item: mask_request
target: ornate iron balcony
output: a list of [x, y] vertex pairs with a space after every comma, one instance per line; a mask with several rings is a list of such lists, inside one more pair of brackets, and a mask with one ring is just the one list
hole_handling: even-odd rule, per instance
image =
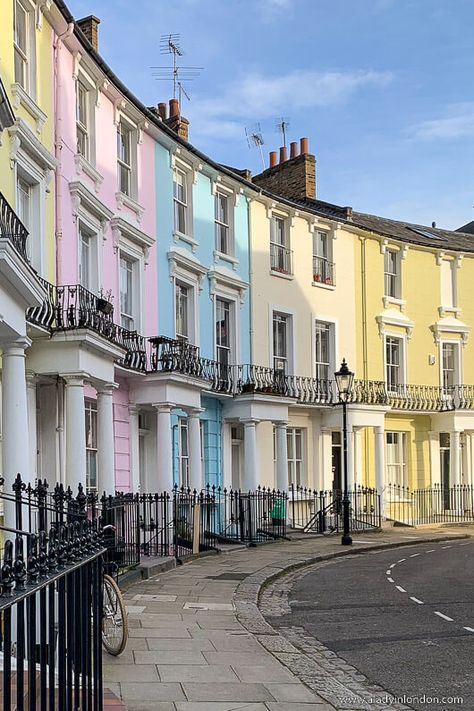
[[335, 285], [335, 264], [326, 258], [317, 256], [313, 256], [313, 283], [320, 283], [333, 286]]
[[292, 250], [281, 244], [270, 242], [270, 256], [271, 270], [275, 272], [279, 272], [283, 274], [289, 275], [293, 274], [292, 258], [293, 254]]
[[121, 365], [138, 370], [146, 370], [146, 360], [145, 339], [135, 331], [130, 331], [114, 323], [113, 318], [113, 308], [111, 303], [87, 290], [81, 285], [54, 285], [40, 278], [41, 282], [46, 290], [47, 296], [42, 306], [27, 309], [26, 317], [29, 322], [52, 331], [68, 331], [88, 328], [126, 351], [126, 355], [117, 362]]
[[10, 240], [18, 252], [25, 260], [29, 262], [26, 245], [28, 236], [28, 231], [0, 191], [0, 238], [2, 238]]

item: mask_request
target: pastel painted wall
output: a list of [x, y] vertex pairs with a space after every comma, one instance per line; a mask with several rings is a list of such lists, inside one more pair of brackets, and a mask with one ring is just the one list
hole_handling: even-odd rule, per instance
[[[54, 155], [54, 134], [53, 97], [54, 99], [52, 29], [44, 15], [39, 27], [36, 21], [31, 24], [34, 29], [34, 63], [36, 67], [34, 80], [28, 92], [33, 100], [32, 108], [36, 105], [46, 119], [38, 123], [34, 114], [26, 108], [26, 103], [15, 99], [13, 91], [14, 77], [13, 20], [13, 0], [2, 0], [1, 7], [0, 36], [0, 74], [16, 118], [24, 122], [30, 129], [32, 134], [49, 153], [52, 159]], [[42, 235], [43, 239], [42, 250], [42, 271], [45, 278], [53, 281], [55, 272], [54, 215], [54, 177], [43, 195]], [[16, 163], [10, 161], [11, 145], [7, 129], [3, 136], [0, 147], [0, 190], [12, 207], [16, 210]], [[40, 237], [36, 228], [29, 238], [30, 242]]]

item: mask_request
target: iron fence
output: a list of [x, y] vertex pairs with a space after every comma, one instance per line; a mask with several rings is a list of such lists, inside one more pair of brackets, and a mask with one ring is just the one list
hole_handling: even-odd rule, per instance
[[457, 485], [450, 487], [439, 485], [426, 488], [414, 489], [395, 484], [390, 484], [385, 488], [384, 497], [385, 515], [387, 519], [403, 524], [414, 526], [425, 524], [474, 522], [474, 485]]
[[29, 530], [2, 525], [2, 547], [0, 557], [0, 647], [3, 657], [0, 694], [4, 711], [35, 709], [52, 711], [72, 708], [88, 711], [99, 711], [103, 708], [102, 691], [102, 560], [104, 550], [97, 522], [83, 517], [61, 522], [44, 495], [40, 516], [32, 494], [18, 476], [12, 494], [6, 492], [1, 494], [7, 516], [24, 521]]
[[[342, 503], [343, 498], [341, 490], [316, 490], [305, 487], [291, 485], [289, 492], [289, 519], [291, 527], [306, 532], [314, 532], [323, 534], [342, 531], [343, 522], [342, 517], [343, 510]], [[380, 529], [382, 516], [380, 498], [376, 489], [359, 486], [348, 492], [348, 496], [350, 504], [350, 528], [351, 532]]]

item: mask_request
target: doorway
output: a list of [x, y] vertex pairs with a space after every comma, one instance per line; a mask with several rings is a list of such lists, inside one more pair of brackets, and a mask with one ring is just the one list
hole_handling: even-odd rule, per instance
[[440, 453], [440, 474], [442, 493], [443, 509], [448, 510], [451, 508], [450, 503], [450, 433], [440, 433], [439, 437]]
[[243, 427], [240, 425], [232, 425], [231, 428], [231, 485], [233, 490], [237, 490], [241, 488], [242, 484], [243, 448]]
[[341, 494], [342, 488], [342, 440], [340, 431], [332, 431], [332, 490]]

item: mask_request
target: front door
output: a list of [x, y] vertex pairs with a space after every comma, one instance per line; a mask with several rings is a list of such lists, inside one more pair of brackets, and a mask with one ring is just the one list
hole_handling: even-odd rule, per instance
[[342, 453], [341, 432], [337, 431], [332, 432], [332, 487], [333, 491], [341, 493], [342, 489]]
[[232, 485], [232, 490], [237, 490], [241, 488], [242, 484], [243, 445], [243, 430], [242, 426], [235, 426], [233, 425], [231, 429], [231, 463]]
[[449, 433], [440, 433], [439, 437], [440, 445], [440, 473], [442, 492], [442, 498], [443, 508], [448, 511], [451, 507], [450, 502], [450, 437]]

